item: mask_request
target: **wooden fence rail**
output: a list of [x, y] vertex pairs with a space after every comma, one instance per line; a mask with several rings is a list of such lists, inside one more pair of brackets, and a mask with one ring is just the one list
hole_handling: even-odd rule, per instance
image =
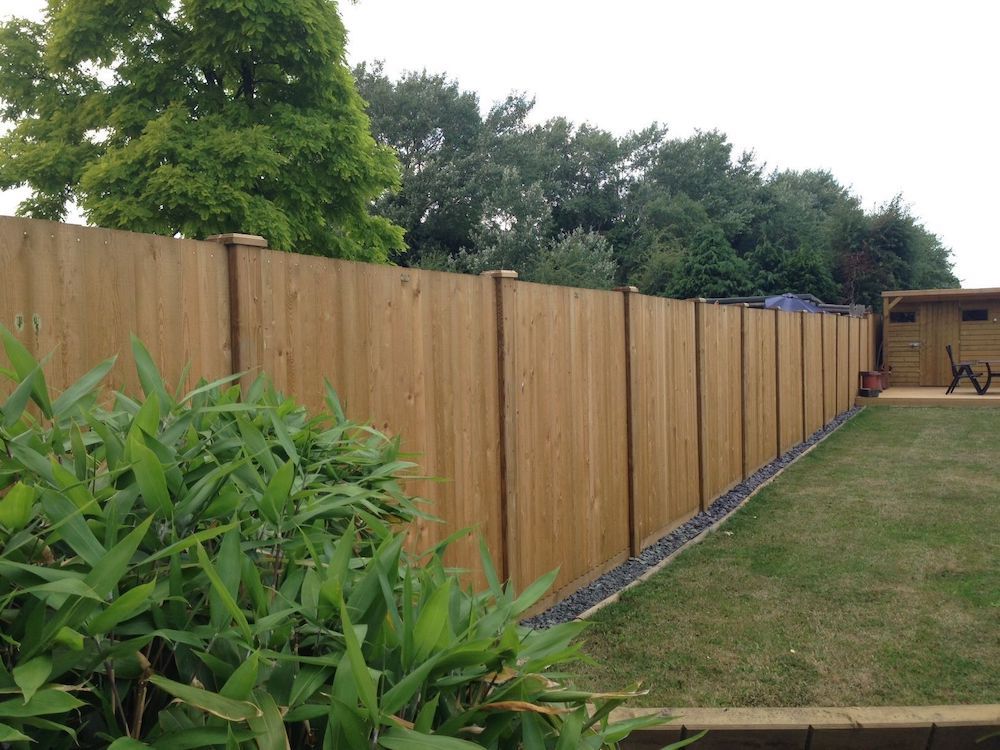
[[[484, 534], [502, 572], [520, 587], [557, 566], [561, 571], [545, 605], [572, 592], [660, 537], [851, 405], [859, 367], [870, 368], [874, 358], [871, 321], [787, 313], [642, 296], [630, 288], [610, 292], [527, 284], [508, 271], [477, 277], [302, 256], [267, 249], [260, 238], [230, 234], [213, 241], [191, 241], [7, 217], [0, 218], [0, 319], [35, 355], [53, 354], [46, 375], [55, 389], [63, 388], [103, 358], [127, 351], [130, 333], [140, 336], [172, 382], [190, 362], [192, 377], [216, 378], [232, 371], [267, 372], [279, 388], [314, 409], [322, 406], [324, 378], [334, 385], [351, 417], [403, 437], [403, 449], [418, 454], [422, 473], [445, 481], [413, 480], [408, 489], [431, 499], [444, 524], [420, 524], [412, 533], [411, 545], [423, 549], [460, 527], [475, 526]], [[111, 374], [111, 385], [135, 392], [139, 386], [126, 355]], [[469, 539], [450, 553], [456, 566], [478, 568], [477, 545]]]

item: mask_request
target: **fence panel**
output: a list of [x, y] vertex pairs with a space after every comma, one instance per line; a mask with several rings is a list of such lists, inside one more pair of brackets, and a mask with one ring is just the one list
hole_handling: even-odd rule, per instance
[[751, 474], [774, 458], [778, 455], [776, 332], [776, 310], [746, 309], [744, 313], [744, 368], [745, 475]]
[[802, 314], [776, 311], [777, 381], [779, 433], [779, 453], [783, 453], [803, 440], [804, 418], [803, 385]]
[[849, 362], [851, 347], [850, 333], [851, 331], [849, 317], [839, 316], [837, 320], [837, 357], [836, 361], [837, 381], [837, 401], [836, 414], [841, 413], [849, 408], [850, 372]]
[[629, 294], [631, 357], [635, 532], [640, 548], [657, 540], [672, 528], [698, 511], [700, 501], [698, 468], [695, 303]]
[[505, 341], [510, 379], [507, 385], [507, 424], [516, 437], [513, 454], [507, 457], [511, 537], [519, 549], [510, 566], [519, 587], [558, 567], [559, 575], [547, 602], [572, 591], [627, 558], [629, 545], [624, 308], [620, 293], [606, 292], [514, 282], [504, 296]]
[[[350, 417], [402, 438], [402, 450], [415, 453], [421, 475], [444, 478], [445, 482], [408, 482], [408, 490], [434, 501], [428, 511], [447, 520], [446, 524], [420, 523], [411, 532], [410, 547], [423, 550], [458, 528], [479, 527], [497, 557], [501, 554], [499, 409], [495, 294], [493, 279], [374, 265], [241, 247], [237, 252], [236, 272], [240, 290], [239, 335], [257, 345], [243, 348], [242, 368], [269, 373], [278, 389], [293, 394], [312, 408], [322, 406], [325, 378], [333, 385]], [[465, 567], [478, 568], [478, 542], [468, 538], [455, 547], [449, 562]]]
[[803, 383], [805, 420], [805, 436], [811, 435], [825, 424], [824, 411], [823, 331], [823, 323], [826, 316], [815, 314], [805, 314], [802, 318], [803, 334], [802, 338], [803, 354]]
[[847, 408], [851, 408], [854, 404], [858, 392], [859, 374], [861, 367], [861, 357], [863, 350], [862, 333], [864, 321], [860, 318], [853, 317], [849, 318], [850, 336], [851, 341], [848, 359], [848, 403]]
[[823, 383], [824, 405], [824, 424], [828, 423], [834, 419], [838, 412], [838, 386], [837, 369], [838, 345], [838, 316], [830, 314], [824, 314], [821, 319], [823, 347]]
[[231, 365], [226, 251], [217, 244], [33, 220], [4, 217], [0, 223], [0, 267], [3, 277], [0, 292], [0, 320], [37, 358], [52, 354], [44, 373], [53, 393], [59, 392], [103, 360], [118, 353], [120, 359], [108, 378], [109, 385], [137, 394], [139, 385], [130, 351], [130, 333], [139, 336], [161, 368], [165, 381], [172, 387], [177, 385], [187, 363], [191, 364], [188, 386], [198, 377], [213, 379], [229, 374]]
[[741, 307], [699, 304], [696, 309], [698, 325], [698, 351], [700, 431], [702, 478], [702, 501], [706, 505], [743, 478], [742, 431], [743, 394], [741, 384]]

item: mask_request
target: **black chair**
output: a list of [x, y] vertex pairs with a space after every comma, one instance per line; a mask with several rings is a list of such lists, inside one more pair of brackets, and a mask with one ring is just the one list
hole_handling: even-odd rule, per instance
[[946, 391], [946, 395], [953, 393], [961, 379], [966, 379], [970, 380], [978, 395], [982, 395], [990, 385], [993, 373], [990, 370], [989, 379], [985, 387], [980, 385], [979, 380], [983, 373], [973, 371], [973, 363], [967, 362], [961, 362], [955, 364], [951, 344], [945, 346], [950, 363], [953, 376], [951, 383]]

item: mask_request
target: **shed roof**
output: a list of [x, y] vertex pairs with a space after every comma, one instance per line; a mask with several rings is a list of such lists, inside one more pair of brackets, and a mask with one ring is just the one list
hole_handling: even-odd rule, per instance
[[885, 299], [905, 300], [909, 302], [927, 302], [972, 300], [992, 298], [1000, 298], [1000, 288], [980, 288], [978, 289], [948, 289], [914, 290], [883, 291], [881, 296]]

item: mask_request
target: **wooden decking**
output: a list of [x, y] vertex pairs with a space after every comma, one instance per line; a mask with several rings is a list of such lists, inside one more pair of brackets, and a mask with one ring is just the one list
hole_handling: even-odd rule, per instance
[[856, 404], [870, 406], [941, 406], [977, 408], [982, 407], [1000, 408], [1000, 383], [994, 383], [989, 392], [981, 396], [977, 394], [971, 386], [965, 385], [949, 395], [945, 395], [946, 387], [895, 386], [884, 391], [877, 397], [856, 397]]

